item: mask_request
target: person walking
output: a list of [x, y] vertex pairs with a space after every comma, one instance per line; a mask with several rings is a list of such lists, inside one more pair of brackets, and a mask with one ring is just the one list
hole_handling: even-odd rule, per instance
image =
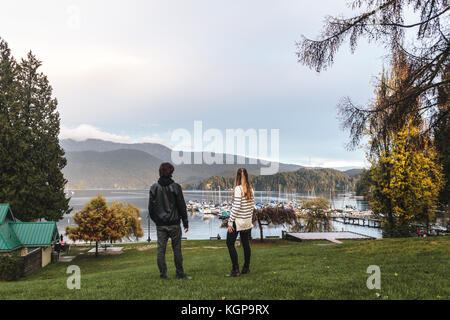
[[[254, 193], [248, 178], [248, 174], [246, 168], [240, 168], [237, 170], [232, 198], [232, 207], [230, 217], [228, 222], [227, 245], [232, 265], [232, 269], [228, 277], [236, 277], [250, 272], [250, 264], [251, 250], [249, 241], [253, 224], [254, 198]], [[239, 232], [244, 252], [244, 263], [242, 271], [239, 271], [238, 255], [236, 251], [235, 244]]]
[[149, 192], [149, 202], [148, 207], [149, 215], [156, 225], [157, 231], [157, 263], [160, 273], [160, 279], [167, 279], [167, 267], [165, 259], [167, 241], [171, 239], [175, 265], [176, 269], [176, 278], [181, 279], [193, 279], [184, 273], [181, 246], [182, 231], [180, 225], [180, 219], [186, 232], [188, 232], [188, 219], [186, 205], [181, 186], [172, 179], [172, 175], [174, 171], [174, 166], [167, 162], [161, 164], [159, 170], [160, 177], [157, 183], [152, 185]]

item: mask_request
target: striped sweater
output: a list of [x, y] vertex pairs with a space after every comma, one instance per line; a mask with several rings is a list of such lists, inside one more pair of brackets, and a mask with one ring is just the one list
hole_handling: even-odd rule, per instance
[[[232, 204], [231, 212], [228, 224], [233, 227], [233, 222], [235, 222], [237, 231], [245, 230], [253, 228], [252, 220], [254, 207], [254, 198], [247, 200], [243, 193], [243, 189], [242, 186], [236, 186], [234, 193], [234, 200]], [[253, 190], [250, 191], [253, 193]]]

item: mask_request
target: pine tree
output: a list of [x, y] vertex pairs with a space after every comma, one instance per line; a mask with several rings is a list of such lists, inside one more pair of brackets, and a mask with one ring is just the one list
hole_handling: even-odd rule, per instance
[[38, 70], [41, 64], [31, 52], [18, 64], [11, 56], [6, 42], [2, 41], [0, 48], [0, 73], [1, 84], [0, 99], [2, 105], [0, 119], [2, 123], [1, 136], [2, 141], [0, 195], [0, 202], [9, 202], [16, 217], [25, 221], [40, 219], [55, 221], [60, 220], [64, 214], [70, 212], [69, 201], [64, 192], [66, 181], [61, 171], [66, 164], [63, 151], [59, 144], [60, 119], [57, 110], [57, 100], [52, 97], [52, 89], [46, 76]]

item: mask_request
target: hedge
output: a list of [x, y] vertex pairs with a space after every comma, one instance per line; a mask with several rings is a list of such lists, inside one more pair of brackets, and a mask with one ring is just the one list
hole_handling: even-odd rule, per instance
[[0, 254], [0, 280], [7, 281], [11, 281], [19, 279], [22, 275], [23, 265], [23, 257], [16, 254]]

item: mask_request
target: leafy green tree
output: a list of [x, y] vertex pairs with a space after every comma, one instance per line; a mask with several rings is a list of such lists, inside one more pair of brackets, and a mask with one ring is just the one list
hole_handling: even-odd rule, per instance
[[329, 201], [324, 198], [320, 197], [309, 200], [307, 200], [303, 203], [301, 208], [305, 215], [304, 219], [307, 221], [304, 227], [304, 232], [328, 232], [333, 230], [332, 222], [331, 217], [327, 215], [330, 205]]
[[363, 169], [356, 184], [355, 189], [356, 195], [362, 196], [366, 196], [369, 194], [370, 188], [370, 175], [369, 170]]
[[66, 164], [63, 151], [59, 144], [60, 119], [57, 110], [57, 100], [52, 97], [52, 89], [46, 76], [38, 70], [41, 64], [31, 52], [18, 64], [11, 55], [10, 51], [6, 42], [0, 39], [0, 101], [1, 145], [2, 151], [0, 157], [1, 174], [0, 187], [0, 202], [8, 202], [19, 219], [27, 221], [43, 218], [47, 220], [56, 221], [60, 220], [64, 214], [70, 212], [69, 201], [65, 194], [64, 189], [67, 182], [61, 171]]
[[73, 218], [74, 221], [77, 225], [77, 227], [66, 226], [66, 235], [68, 235], [71, 240], [78, 241], [95, 242], [96, 246], [96, 256], [98, 256], [98, 243], [102, 241], [111, 241], [109, 242], [120, 240], [127, 235], [128, 231], [126, 220], [122, 213], [112, 208], [109, 208], [105, 199], [100, 193], [99, 195], [88, 202], [81, 211], [76, 212]]

